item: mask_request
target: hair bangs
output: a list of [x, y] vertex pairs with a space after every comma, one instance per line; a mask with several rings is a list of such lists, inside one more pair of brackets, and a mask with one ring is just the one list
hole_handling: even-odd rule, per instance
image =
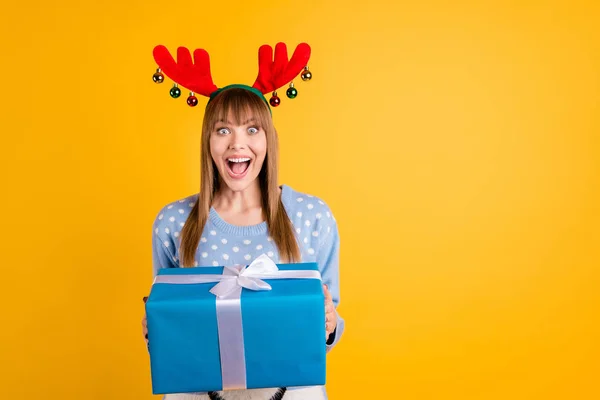
[[206, 115], [209, 119], [208, 124], [209, 129], [212, 131], [216, 128], [217, 124], [224, 123], [236, 125], [241, 125], [252, 124], [264, 130], [269, 129], [272, 125], [271, 115], [268, 107], [263, 100], [255, 94], [247, 90], [239, 88], [233, 88], [224, 91], [214, 98], [209, 104], [206, 111]]

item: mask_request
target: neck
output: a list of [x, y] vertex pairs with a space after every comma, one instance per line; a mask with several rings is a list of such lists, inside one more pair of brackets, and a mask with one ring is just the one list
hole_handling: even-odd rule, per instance
[[213, 206], [216, 210], [238, 213], [243, 213], [262, 208], [262, 196], [258, 180], [256, 180], [248, 187], [241, 191], [235, 191], [231, 189], [223, 182], [219, 190], [215, 195], [213, 201]]

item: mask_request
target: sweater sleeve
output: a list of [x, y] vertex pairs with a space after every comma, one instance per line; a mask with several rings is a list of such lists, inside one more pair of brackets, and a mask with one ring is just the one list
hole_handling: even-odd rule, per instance
[[337, 323], [336, 328], [326, 341], [326, 351], [329, 352], [339, 341], [345, 328], [345, 322], [338, 312], [337, 309], [340, 300], [339, 271], [339, 260], [340, 240], [336, 220], [332, 217], [327, 225], [328, 233], [324, 235], [317, 254], [317, 262], [319, 266], [322, 277], [323, 283], [326, 284], [331, 294], [337, 316]]
[[166, 238], [161, 238], [156, 230], [156, 223], [155, 225], [152, 237], [152, 265], [153, 279], [157, 274], [159, 269], [164, 268], [177, 268], [176, 258], [170, 248], [173, 248], [174, 244], [173, 241]]

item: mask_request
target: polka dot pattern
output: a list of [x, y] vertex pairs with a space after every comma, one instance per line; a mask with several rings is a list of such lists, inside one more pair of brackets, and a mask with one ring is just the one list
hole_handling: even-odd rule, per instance
[[[317, 197], [295, 191], [288, 186], [284, 185], [281, 199], [291, 223], [292, 233], [298, 244], [301, 256], [299, 262], [314, 262], [318, 263], [323, 281], [328, 284], [335, 302], [339, 295], [337, 265], [339, 257], [332, 251], [338, 243], [336, 221], [329, 207]], [[193, 267], [202, 268], [223, 266], [246, 265], [263, 253], [278, 264], [280, 260], [277, 244], [270, 235], [266, 222], [254, 225], [238, 226], [226, 223], [212, 208], [198, 242], [193, 263]], [[153, 269], [156, 274], [160, 268], [177, 268], [181, 266], [181, 256], [179, 252], [185, 225], [191, 212], [196, 205], [198, 199], [197, 195], [174, 201], [157, 211], [152, 230], [152, 251]], [[343, 319], [338, 319], [338, 338], [343, 330]]]
[[[279, 262], [279, 253], [276, 243], [268, 233], [236, 235], [223, 229], [229, 225], [225, 222], [213, 220], [219, 216], [211, 214], [204, 229], [198, 245], [194, 266], [216, 266], [242, 264], [246, 264], [260, 255], [265, 254], [276, 262]], [[337, 229], [334, 218], [328, 206], [320, 199], [314, 196], [290, 190], [284, 200], [284, 205], [299, 245], [303, 262], [319, 261], [319, 257], [326, 257], [327, 246], [332, 242], [332, 232], [337, 233]], [[154, 233], [164, 247], [161, 251], [165, 254], [171, 264], [179, 262], [179, 245], [182, 236], [181, 232], [189, 215], [197, 200], [197, 195], [176, 201], [167, 205], [158, 213], [153, 226]]]

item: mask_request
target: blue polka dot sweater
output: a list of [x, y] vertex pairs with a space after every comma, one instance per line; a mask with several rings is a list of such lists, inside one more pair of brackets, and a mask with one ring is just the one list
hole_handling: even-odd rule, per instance
[[[298, 192], [286, 185], [282, 185], [282, 202], [287, 213], [293, 224], [301, 252], [302, 262], [318, 262], [323, 281], [329, 287], [335, 307], [339, 305], [339, 238], [337, 224], [332, 212], [326, 203], [317, 197]], [[249, 226], [238, 226], [230, 224], [221, 218], [211, 206], [209, 217], [203, 231], [195, 257], [195, 266], [216, 266], [240, 264], [246, 265], [261, 254], [266, 254], [278, 264], [279, 258], [277, 247], [269, 235], [266, 222]], [[153, 276], [161, 268], [179, 268], [179, 246], [180, 232], [188, 216], [198, 197], [197, 193], [164, 206], [158, 213], [153, 225], [152, 245], [153, 249]], [[344, 331], [344, 320], [338, 315], [337, 328], [327, 341], [327, 352], [336, 345]]]

